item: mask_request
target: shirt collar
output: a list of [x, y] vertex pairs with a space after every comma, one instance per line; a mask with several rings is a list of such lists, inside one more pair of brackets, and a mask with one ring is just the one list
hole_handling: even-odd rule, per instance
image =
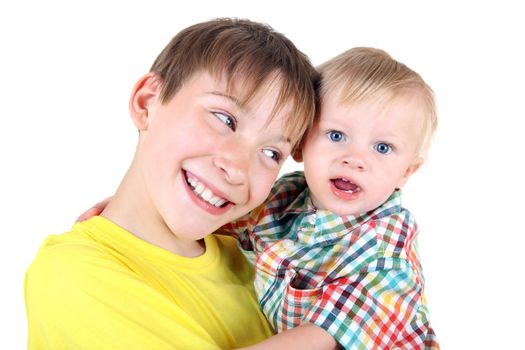
[[[281, 219], [288, 215], [306, 214], [315, 213], [317, 222], [322, 222], [323, 224], [324, 227], [333, 227], [335, 236], [339, 236], [349, 232], [369, 221], [379, 219], [393, 214], [401, 210], [401, 189], [395, 190], [384, 203], [375, 209], [359, 215], [354, 215], [340, 216], [326, 209], [318, 209], [313, 205], [310, 194], [309, 188], [305, 188], [281, 213], [277, 215], [277, 219]], [[347, 230], [342, 230], [340, 225], [344, 225]], [[330, 223], [328, 226], [324, 224]]]
[[309, 189], [307, 186], [303, 191], [300, 192], [292, 202], [283, 208], [282, 212], [277, 215], [277, 218], [280, 219], [290, 214], [308, 213], [317, 211], [312, 202]]

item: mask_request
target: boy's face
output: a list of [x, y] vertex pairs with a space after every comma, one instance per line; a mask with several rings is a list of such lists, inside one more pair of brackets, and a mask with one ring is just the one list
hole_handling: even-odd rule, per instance
[[385, 105], [378, 99], [369, 99], [347, 106], [341, 105], [336, 98], [337, 94], [331, 93], [323, 100], [319, 120], [307, 136], [303, 148], [303, 156], [306, 179], [312, 194], [313, 203], [316, 207], [330, 210], [340, 215], [357, 215], [375, 209], [387, 199], [395, 189], [403, 186], [411, 174], [417, 170], [421, 163], [418, 153], [418, 146], [422, 133], [421, 108], [418, 102], [408, 97], [398, 97]]
[[225, 82], [217, 80], [207, 73], [198, 73], [184, 84], [171, 100], [164, 104], [158, 101], [158, 91], [142, 103], [148, 108], [141, 133], [136, 159], [139, 163], [141, 175], [149, 197], [159, 217], [177, 237], [192, 240], [200, 239], [227, 223], [247, 213], [265, 200], [284, 160], [291, 153], [291, 142], [283, 132], [283, 114], [278, 114], [268, 122], [279, 92], [278, 87], [263, 89], [246, 106], [240, 106], [238, 93], [227, 91]]

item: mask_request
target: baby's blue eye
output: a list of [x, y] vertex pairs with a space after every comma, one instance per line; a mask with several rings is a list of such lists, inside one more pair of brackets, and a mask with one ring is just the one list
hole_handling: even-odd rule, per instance
[[389, 144], [382, 142], [375, 144], [374, 148], [376, 151], [382, 154], [388, 154], [392, 151], [392, 147]]
[[339, 142], [344, 141], [345, 137], [345, 136], [342, 132], [334, 130], [330, 131], [329, 131], [327, 135], [328, 135], [329, 139], [334, 142]]
[[214, 115], [223, 123], [227, 126], [234, 131], [235, 131], [237, 126], [236, 123], [235, 119], [231, 116], [220, 112], [213, 112]]

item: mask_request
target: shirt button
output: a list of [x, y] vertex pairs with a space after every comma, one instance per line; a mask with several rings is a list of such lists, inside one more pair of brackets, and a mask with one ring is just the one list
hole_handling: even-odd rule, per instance
[[310, 215], [308, 217], [308, 222], [312, 225], [314, 225], [316, 221], [316, 215], [314, 214]]
[[284, 240], [283, 242], [283, 246], [287, 248], [289, 248], [293, 246], [294, 245], [292, 241], [290, 240]]

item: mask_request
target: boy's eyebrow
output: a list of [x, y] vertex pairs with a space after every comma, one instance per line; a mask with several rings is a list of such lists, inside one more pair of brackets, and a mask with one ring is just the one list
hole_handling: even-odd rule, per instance
[[212, 91], [208, 93], [210, 94], [226, 98], [230, 100], [234, 103], [240, 108], [242, 108], [242, 104], [240, 100], [234, 96], [218, 91]]
[[290, 138], [283, 135], [279, 136], [278, 136], [274, 138], [275, 142], [282, 143], [286, 143], [291, 144], [291, 140]]

